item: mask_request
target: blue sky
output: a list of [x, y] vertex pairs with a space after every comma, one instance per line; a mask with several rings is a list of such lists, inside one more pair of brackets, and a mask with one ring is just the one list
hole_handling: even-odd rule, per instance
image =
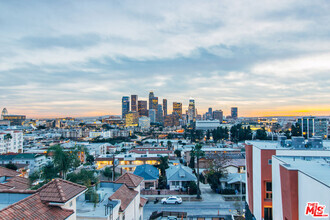
[[140, 98], [146, 100], [149, 91], [153, 90], [160, 99], [167, 98], [169, 102], [180, 101], [187, 107], [189, 97], [195, 97], [198, 110], [201, 114], [209, 107], [223, 110], [228, 115], [231, 106], [238, 106], [240, 115], [250, 116], [275, 115], [330, 115], [330, 1], [281, 0], [277, 1], [99, 1], [10, 1], [1, 0], [0, 8], [0, 108], [7, 107], [9, 113], [24, 114], [30, 117], [65, 116], [90, 116], [121, 113], [121, 99], [123, 95], [138, 94]]

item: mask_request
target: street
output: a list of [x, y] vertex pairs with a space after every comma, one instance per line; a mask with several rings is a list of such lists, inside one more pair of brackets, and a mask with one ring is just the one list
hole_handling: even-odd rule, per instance
[[155, 204], [151, 201], [144, 207], [144, 219], [149, 219], [150, 215], [155, 211], [166, 211], [187, 212], [189, 216], [190, 215], [205, 214], [228, 214], [232, 213], [235, 208], [235, 202], [223, 202], [225, 201], [218, 202], [214, 201], [208, 202], [210, 201], [192, 202], [185, 202], [185, 201], [181, 204], [163, 204], [159, 203]]

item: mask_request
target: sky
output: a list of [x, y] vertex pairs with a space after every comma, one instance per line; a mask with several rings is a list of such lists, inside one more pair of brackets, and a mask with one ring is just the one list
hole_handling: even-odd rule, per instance
[[197, 1], [193, 0], [171, 1], [157, 1], [153, 0], [133, 1], [118, 0], [108, 1], [60, 1], [14, 1], [0, 0], [0, 108], [6, 107], [10, 114], [24, 114], [28, 117], [96, 116], [116, 114], [121, 114], [121, 98], [126, 95], [137, 94], [141, 100], [146, 100], [151, 89], [159, 99], [167, 98], [170, 113], [173, 101], [183, 102], [183, 109], [187, 108], [189, 98], [195, 98], [198, 113], [203, 113], [210, 107], [223, 110], [225, 115], [230, 114], [230, 106], [238, 106], [240, 116], [315, 115], [330, 115], [330, 2], [326, 0], [312, 1], [299, 0], [253, 1], [245, 0]]

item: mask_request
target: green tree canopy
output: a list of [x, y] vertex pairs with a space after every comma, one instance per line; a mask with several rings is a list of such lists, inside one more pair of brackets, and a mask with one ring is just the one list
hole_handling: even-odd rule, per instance
[[9, 169], [15, 170], [16, 171], [18, 169], [16, 165], [10, 162], [11, 163], [9, 163], [4, 166]]
[[167, 175], [166, 174], [166, 169], [169, 168], [168, 161], [168, 156], [163, 157], [162, 155], [158, 160], [159, 162], [158, 167], [157, 165], [158, 169], [160, 169], [162, 177], [163, 176]]

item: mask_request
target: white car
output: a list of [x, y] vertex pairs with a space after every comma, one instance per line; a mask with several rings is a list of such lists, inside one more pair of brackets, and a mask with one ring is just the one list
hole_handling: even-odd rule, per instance
[[180, 197], [174, 196], [170, 196], [172, 197], [165, 198], [164, 197], [161, 201], [162, 204], [180, 204], [182, 203], [182, 199]]

